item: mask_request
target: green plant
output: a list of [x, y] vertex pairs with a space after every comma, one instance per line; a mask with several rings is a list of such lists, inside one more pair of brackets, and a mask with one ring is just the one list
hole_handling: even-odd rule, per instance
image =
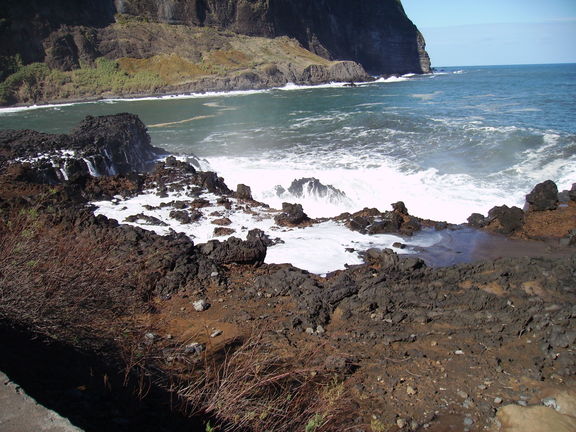
[[315, 414], [308, 422], [305, 427], [305, 432], [314, 432], [323, 424], [324, 420], [324, 416], [321, 414]]
[[31, 102], [35, 102], [40, 99], [42, 92], [42, 83], [50, 71], [47, 65], [43, 63], [34, 63], [20, 67], [17, 71], [6, 78], [4, 82], [0, 84], [0, 104], [5, 104], [12, 103], [16, 100]]

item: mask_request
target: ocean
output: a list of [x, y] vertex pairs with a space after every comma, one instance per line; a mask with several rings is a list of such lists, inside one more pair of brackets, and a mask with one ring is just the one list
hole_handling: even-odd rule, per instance
[[[279, 209], [282, 202], [300, 202], [310, 217], [332, 216], [369, 207], [390, 211], [390, 203], [402, 200], [412, 215], [460, 224], [473, 212], [485, 214], [495, 205], [523, 206], [525, 195], [538, 183], [551, 178], [561, 189], [569, 189], [576, 180], [576, 64], [540, 65], [441, 68], [431, 75], [395, 77], [350, 87], [338, 83], [315, 87], [286, 86], [280, 89], [123, 100], [114, 100], [41, 107], [10, 108], [0, 109], [0, 128], [27, 128], [54, 133], [68, 132], [86, 116], [130, 112], [139, 115], [149, 129], [153, 145], [184, 154], [193, 154], [202, 159], [204, 167], [218, 172], [232, 190], [239, 183], [250, 185], [254, 198]], [[293, 180], [312, 177], [344, 193], [325, 196], [292, 196], [288, 189]]]

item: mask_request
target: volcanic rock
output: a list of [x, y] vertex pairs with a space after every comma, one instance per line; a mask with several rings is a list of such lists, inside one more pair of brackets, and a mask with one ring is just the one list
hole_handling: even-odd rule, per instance
[[252, 194], [251, 193], [251, 189], [249, 186], [242, 184], [238, 184], [237, 187], [236, 193], [236, 197], [239, 199], [249, 200], [253, 200]]
[[291, 194], [298, 198], [306, 196], [314, 196], [320, 198], [327, 198], [331, 201], [345, 198], [346, 194], [338, 189], [330, 185], [325, 185], [315, 178], [301, 178], [292, 182], [288, 190]]
[[529, 211], [538, 211], [553, 210], [557, 208], [558, 204], [558, 190], [557, 186], [553, 181], [548, 180], [535, 186], [533, 190], [526, 196], [526, 202], [527, 202]]
[[254, 235], [249, 237], [245, 242], [235, 237], [232, 237], [224, 241], [212, 240], [204, 244], [198, 246], [201, 253], [217, 263], [222, 264], [230, 264], [232, 263], [243, 264], [262, 265], [266, 256], [267, 248], [263, 240]]
[[523, 210], [515, 206], [511, 207], [504, 205], [494, 207], [489, 211], [487, 219], [488, 221], [488, 228], [502, 234], [508, 235], [520, 229], [524, 223], [524, 215]]
[[310, 220], [308, 216], [304, 212], [301, 204], [282, 203], [282, 213], [274, 217], [275, 223], [281, 226], [297, 226], [305, 223]]

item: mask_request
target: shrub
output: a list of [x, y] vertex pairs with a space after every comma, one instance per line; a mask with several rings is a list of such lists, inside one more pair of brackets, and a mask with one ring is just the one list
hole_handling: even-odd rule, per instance
[[42, 97], [42, 84], [47, 75], [51, 72], [48, 66], [43, 63], [33, 63], [22, 67], [14, 73], [6, 78], [6, 79], [0, 86], [0, 104], [9, 104], [17, 101], [30, 102], [36, 102]]

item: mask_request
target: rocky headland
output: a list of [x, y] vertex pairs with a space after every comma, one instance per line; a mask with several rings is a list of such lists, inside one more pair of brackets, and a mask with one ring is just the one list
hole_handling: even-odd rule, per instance
[[[125, 371], [145, 396], [148, 388], [160, 389], [175, 411], [199, 417], [212, 426], [251, 430], [361, 431], [540, 430], [571, 431], [575, 428], [576, 318], [576, 187], [559, 193], [554, 182], [539, 183], [528, 196], [525, 209], [496, 206], [486, 215], [471, 215], [468, 225], [456, 226], [411, 216], [402, 201], [392, 204], [391, 210], [365, 209], [328, 220], [310, 219], [299, 204], [287, 203], [277, 210], [254, 200], [246, 184], [231, 189], [216, 173], [201, 171], [194, 158], [176, 157], [152, 146], [143, 123], [133, 114], [119, 115], [85, 119], [71, 135], [50, 135], [29, 131], [0, 131], [0, 321], [3, 328], [18, 329], [21, 339], [41, 337], [99, 358], [110, 371]], [[266, 264], [266, 257], [284, 231], [301, 230], [327, 221], [368, 236], [392, 233], [405, 239], [394, 250], [373, 248], [361, 251], [363, 263], [320, 276], [287, 264]], [[74, 408], [65, 414], [91, 430], [78, 405], [100, 410], [99, 404], [82, 390], [74, 392]], [[441, 233], [446, 241], [433, 247], [410, 250], [410, 238], [425, 229]], [[293, 193], [310, 189], [329, 195], [341, 192], [314, 179], [302, 179], [292, 184]], [[209, 226], [210, 241], [200, 240], [176, 231], [173, 227]], [[97, 423], [101, 429], [118, 430], [138, 421], [117, 415], [110, 424]], [[107, 201], [124, 219], [115, 220], [98, 213], [99, 204]], [[129, 207], [128, 200], [144, 196], [140, 210]], [[119, 388], [103, 388], [102, 393], [114, 394]]]
[[366, 1], [355, 7], [343, 1], [238, 0], [229, 2], [196, 0], [180, 1], [129, 0], [81, 1], [59, 0], [51, 2], [49, 7], [37, 0], [11, 1], [0, 4], [0, 105], [45, 103], [98, 98], [269, 88], [288, 84], [317, 84], [335, 81], [350, 82], [371, 80], [373, 75], [386, 75], [430, 72], [430, 64], [423, 37], [406, 15], [398, 0]]

